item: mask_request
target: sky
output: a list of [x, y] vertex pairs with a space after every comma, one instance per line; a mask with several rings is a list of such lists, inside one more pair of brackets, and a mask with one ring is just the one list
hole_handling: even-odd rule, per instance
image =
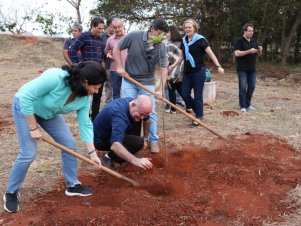
[[[65, 16], [74, 18], [74, 21], [76, 21], [76, 11], [72, 5], [65, 0], [0, 0], [0, 8], [3, 12], [7, 12], [12, 10], [15, 12], [17, 9], [18, 14], [21, 14], [26, 6], [32, 9], [38, 7], [43, 6], [42, 11], [47, 12], [54, 13], [59, 12]], [[82, 16], [84, 30], [88, 29], [87, 23], [88, 24], [90, 19], [89, 12], [91, 9], [95, 8], [97, 4], [97, 0], [82, 0], [81, 5], [81, 18]], [[33, 24], [26, 24], [25, 29], [26, 30], [34, 35], [44, 35], [40, 28], [38, 31], [32, 31], [34, 27], [39, 28]], [[69, 36], [65, 32], [62, 36]]]

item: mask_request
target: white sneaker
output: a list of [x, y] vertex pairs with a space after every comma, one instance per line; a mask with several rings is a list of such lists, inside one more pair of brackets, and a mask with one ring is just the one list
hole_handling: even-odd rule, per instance
[[256, 110], [256, 108], [250, 105], [247, 109], [247, 110], [251, 110], [252, 111]]
[[154, 141], [150, 142], [150, 152], [153, 153], [159, 153], [160, 150], [159, 149], [158, 142], [152, 142]]
[[246, 108], [242, 108], [239, 110], [243, 113], [245, 113], [246, 112]]
[[191, 108], [187, 109], [186, 108], [186, 112], [192, 114], [193, 113], [193, 109]]

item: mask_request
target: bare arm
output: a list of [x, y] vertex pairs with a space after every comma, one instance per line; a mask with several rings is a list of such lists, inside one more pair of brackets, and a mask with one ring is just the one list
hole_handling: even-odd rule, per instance
[[183, 50], [179, 51], [179, 58], [177, 59], [178, 60], [173, 63], [175, 64], [170, 65], [168, 68], [169, 71], [172, 71], [179, 63], [180, 65], [180, 63], [183, 59], [183, 51], [181, 51]]
[[93, 143], [85, 142], [85, 145], [90, 158], [99, 165], [101, 165], [100, 159], [99, 159], [95, 150], [95, 147]]
[[124, 68], [122, 64], [121, 54], [121, 50], [118, 44], [113, 48], [113, 58], [115, 62], [117, 67], [116, 71], [119, 75], [123, 76], [126, 75], [125, 69]]
[[40, 139], [42, 137], [42, 133], [39, 127], [37, 121], [36, 123], [36, 119], [34, 115], [27, 115], [26, 118], [27, 123], [28, 123], [30, 134], [33, 139]]
[[114, 142], [111, 146], [111, 150], [117, 155], [121, 158], [132, 164], [136, 166], [145, 169], [143, 170], [151, 169], [153, 166], [149, 158], [138, 158], [136, 157], [132, 154], [119, 142]]
[[245, 56], [249, 54], [255, 54], [259, 51], [257, 50], [258, 49], [252, 48], [251, 49], [243, 51], [239, 50], [235, 50], [234, 53], [235, 56], [237, 57], [241, 57]]
[[68, 49], [63, 49], [63, 56], [66, 61], [69, 65], [72, 63], [71, 59], [69, 57], [68, 53]]
[[218, 73], [220, 74], [224, 74], [224, 70], [221, 66], [217, 58], [210, 47], [208, 46], [205, 50], [206, 52], [209, 56], [217, 68], [218, 69]]
[[[160, 70], [161, 70], [161, 74], [160, 85], [156, 93], [157, 93], [158, 97], [162, 97], [163, 96], [163, 92], [162, 94], [163, 90], [162, 87], [166, 87], [165, 86], [168, 75], [168, 69], [166, 68], [161, 67]], [[162, 80], [163, 85], [164, 86], [162, 86], [161, 82]]]

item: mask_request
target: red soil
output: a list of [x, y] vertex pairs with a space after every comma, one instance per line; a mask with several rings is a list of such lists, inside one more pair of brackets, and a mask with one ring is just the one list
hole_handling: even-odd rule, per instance
[[237, 116], [240, 114], [238, 112], [234, 111], [222, 111], [221, 110], [220, 115], [225, 116]]
[[166, 161], [163, 151], [156, 155], [146, 154], [152, 157], [154, 165], [153, 169], [146, 172], [128, 164], [120, 167], [120, 173], [138, 182], [141, 186], [133, 187], [124, 181], [111, 176], [101, 171], [92, 171], [85, 163], [80, 170], [80, 178], [82, 183], [93, 188], [95, 193], [92, 197], [68, 197], [64, 195], [65, 186], [62, 179], [54, 190], [46, 194], [24, 202], [20, 203], [21, 211], [15, 214], [4, 213], [1, 217], [6, 225], [227, 225], [235, 222], [247, 225], [262, 225], [263, 221], [281, 222], [283, 213], [288, 214], [293, 210], [289, 203], [284, 202], [291, 190], [296, 187], [301, 176], [301, 160], [297, 152], [284, 142], [273, 137], [268, 137], [260, 135], [247, 134], [239, 137], [228, 137], [229, 143], [217, 142], [217, 149], [210, 150], [200, 147], [188, 147], [180, 152], [169, 154]]

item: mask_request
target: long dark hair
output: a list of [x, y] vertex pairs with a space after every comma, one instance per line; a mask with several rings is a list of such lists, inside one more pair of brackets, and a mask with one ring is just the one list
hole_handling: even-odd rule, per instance
[[170, 41], [173, 42], [181, 42], [181, 40], [182, 38], [180, 33], [176, 26], [172, 25], [169, 26], [170, 37]]
[[70, 65], [72, 66], [66, 65], [62, 66], [62, 69], [67, 71], [70, 75], [65, 78], [66, 85], [68, 85], [75, 94], [77, 96], [87, 96], [87, 92], [83, 85], [85, 81], [86, 82], [90, 85], [97, 85], [102, 84], [105, 82], [106, 78], [106, 72], [104, 68], [102, 68], [100, 64], [96, 62], [92, 61], [85, 61], [87, 62], [82, 62], [78, 64]]

